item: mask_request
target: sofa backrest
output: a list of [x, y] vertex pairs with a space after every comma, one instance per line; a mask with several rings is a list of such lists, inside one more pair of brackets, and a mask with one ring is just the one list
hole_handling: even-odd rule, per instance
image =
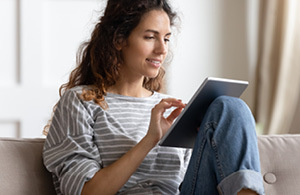
[[46, 169], [43, 164], [42, 157], [42, 150], [44, 142], [44, 139], [18, 139], [0, 138], [0, 194], [13, 195], [54, 195], [55, 192], [52, 181], [52, 176]]
[[[52, 176], [44, 167], [42, 159], [42, 150], [44, 142], [44, 139], [18, 139], [0, 138], [0, 194], [15, 195], [54, 195], [55, 193], [52, 181]], [[299, 166], [300, 158], [300, 135], [276, 135], [272, 136], [258, 136], [258, 145], [260, 154], [261, 166], [261, 172], [263, 176], [266, 195], [296, 195], [300, 194], [300, 170]]]

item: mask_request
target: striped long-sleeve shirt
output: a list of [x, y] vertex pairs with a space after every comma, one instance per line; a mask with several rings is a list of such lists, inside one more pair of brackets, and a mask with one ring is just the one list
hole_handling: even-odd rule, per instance
[[[78, 97], [82, 91], [82, 87], [77, 87], [70, 90], [66, 91], [59, 101], [52, 120], [48, 135], [45, 142], [43, 155], [45, 167], [52, 173], [54, 185], [58, 194], [80, 194], [84, 183], [93, 177], [96, 172], [105, 167], [113, 163], [133, 147], [146, 135], [150, 121], [151, 109], [162, 99], [168, 96], [155, 92], [151, 97], [143, 98], [130, 97], [108, 93], [105, 97], [109, 109], [104, 110], [92, 101], [84, 101]], [[178, 185], [182, 182], [190, 156], [190, 151], [182, 148], [161, 147], [156, 145], [148, 154], [142, 163], [117, 194], [179, 194]]]

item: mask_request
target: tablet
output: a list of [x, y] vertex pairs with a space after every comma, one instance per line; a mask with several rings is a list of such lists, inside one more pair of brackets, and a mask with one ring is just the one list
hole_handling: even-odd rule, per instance
[[247, 87], [249, 83], [246, 81], [227, 79], [222, 78], [208, 77], [204, 81], [190, 100], [184, 109], [177, 118], [174, 122], [170, 128], [160, 141], [159, 144], [161, 146], [180, 147], [185, 148], [193, 148], [195, 140], [197, 135], [198, 129], [210, 104], [219, 96], [226, 95], [226, 96], [239, 97], [244, 91]]

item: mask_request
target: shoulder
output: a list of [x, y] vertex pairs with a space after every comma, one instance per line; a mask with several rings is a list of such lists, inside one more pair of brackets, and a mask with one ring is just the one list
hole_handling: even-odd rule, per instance
[[97, 113], [102, 112], [103, 110], [101, 107], [92, 100], [88, 101], [83, 100], [83, 99], [81, 96], [83, 92], [83, 90], [89, 88], [86, 86], [76, 86], [76, 87], [66, 90], [62, 95], [58, 103], [57, 107], [61, 109], [73, 110], [81, 110], [81, 111], [86, 113], [92, 117], [92, 118], [96, 117]]
[[76, 98], [74, 97], [80, 98], [78, 97], [82, 94], [83, 90], [87, 87], [83, 86], [77, 86], [75, 87], [74, 87], [70, 89], [68, 89], [64, 92], [63, 93], [61, 97], [61, 99], [67, 98], [70, 97]]
[[81, 90], [83, 89], [79, 87], [66, 90], [62, 95], [55, 108], [47, 137], [47, 147], [50, 147], [51, 145], [55, 145], [62, 142], [70, 137], [75, 137], [85, 135], [89, 136], [93, 134], [93, 130], [92, 128], [94, 124], [96, 111], [95, 107], [88, 105], [92, 103], [82, 101], [80, 98]]
[[63, 92], [59, 100], [57, 105], [57, 109], [70, 109], [74, 107], [77, 108], [80, 106], [82, 101], [81, 101], [79, 97], [81, 93], [80, 94], [80, 90], [77, 86], [76, 88], [69, 89]]
[[83, 87], [84, 86], [78, 86], [70, 89], [68, 89], [62, 93], [62, 94], [59, 101], [61, 102], [64, 101], [78, 101], [79, 99], [80, 94], [82, 93]]

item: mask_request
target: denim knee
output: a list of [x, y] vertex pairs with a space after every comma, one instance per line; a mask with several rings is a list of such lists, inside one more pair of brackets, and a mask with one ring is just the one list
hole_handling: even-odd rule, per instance
[[221, 113], [226, 113], [227, 117], [228, 118], [240, 120], [240, 122], [242, 122], [241, 120], [247, 120], [247, 122], [251, 121], [252, 125], [253, 124], [255, 123], [254, 118], [250, 109], [248, 106], [242, 99], [234, 97], [228, 96], [219, 96], [212, 102], [210, 106], [210, 110], [220, 111], [221, 109]]
[[242, 99], [234, 97], [223, 95], [225, 96], [220, 96], [215, 99], [212, 103], [211, 105], [223, 106], [224, 107], [232, 109], [232, 111], [236, 111], [242, 109], [247, 109], [248, 112], [249, 110], [249, 109], [247, 105]]

